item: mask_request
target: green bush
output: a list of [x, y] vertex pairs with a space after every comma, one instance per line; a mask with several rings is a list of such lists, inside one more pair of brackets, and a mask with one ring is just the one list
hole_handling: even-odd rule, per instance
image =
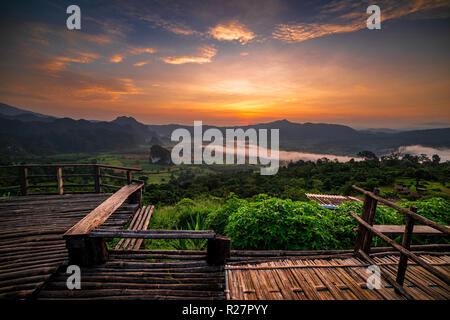
[[417, 207], [417, 213], [423, 216], [440, 224], [446, 225], [450, 225], [450, 201], [444, 199], [439, 197], [423, 200], [403, 202], [398, 204], [401, 206], [407, 208], [411, 206]]
[[228, 224], [225, 228], [225, 232], [232, 240], [232, 247], [238, 249], [326, 249], [335, 247], [338, 244], [330, 230], [334, 226], [329, 214], [329, 210], [322, 208], [315, 201], [305, 202], [295, 202], [289, 199], [285, 200], [264, 195], [260, 195], [256, 201], [252, 202], [243, 202], [239, 208], [229, 216]]
[[[349, 209], [361, 216], [363, 202], [347, 202], [342, 204], [335, 210], [324, 209], [316, 201], [293, 201], [289, 199], [282, 199], [262, 194], [254, 197], [250, 200], [241, 199], [231, 192], [225, 201], [217, 198], [183, 199], [174, 206], [168, 206], [156, 209], [151, 221], [151, 229], [184, 229], [199, 230], [212, 229], [218, 234], [223, 234], [231, 238], [233, 249], [253, 249], [270, 250], [274, 249], [303, 250], [352, 249], [355, 243], [356, 229], [358, 225], [355, 219], [348, 214]], [[413, 205], [417, 207], [419, 214], [439, 223], [448, 225], [450, 221], [450, 202], [441, 198], [433, 198], [426, 200], [401, 202], [397, 204], [406, 208]], [[201, 249], [205, 248], [205, 242], [200, 241], [170, 240], [155, 240], [150, 242], [147, 248], [184, 249]], [[388, 224], [401, 225], [405, 223], [403, 214], [391, 208], [378, 205], [375, 217], [374, 224]], [[436, 243], [447, 243], [446, 239], [438, 238], [413, 237], [413, 244]], [[373, 246], [386, 246], [384, 242], [375, 236], [372, 243]], [[393, 239], [399, 241], [401, 237]]]
[[228, 224], [228, 220], [230, 215], [238, 210], [238, 208], [248, 202], [242, 199], [239, 199], [234, 193], [230, 193], [224, 205], [207, 216], [206, 221], [206, 225], [207, 229], [212, 229], [218, 234], [224, 234], [226, 225]]
[[[348, 214], [350, 210], [360, 216], [362, 212], [363, 204], [362, 202], [345, 202], [338, 206], [336, 210], [334, 210], [332, 214], [334, 223], [334, 228], [333, 230], [335, 237], [339, 244], [335, 249], [348, 249], [353, 248], [356, 237], [356, 230], [359, 226], [356, 220]], [[375, 214], [374, 224], [384, 225], [387, 224], [398, 225], [404, 223], [403, 215], [391, 208], [378, 205]], [[375, 236], [372, 241], [372, 246], [383, 246], [386, 244], [382, 240]]]

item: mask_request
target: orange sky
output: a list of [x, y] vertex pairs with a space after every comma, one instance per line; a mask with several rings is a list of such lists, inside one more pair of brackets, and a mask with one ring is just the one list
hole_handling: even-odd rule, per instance
[[[23, 23], [7, 20], [4, 24], [7, 32], [2, 37], [5, 50], [1, 53], [0, 102], [34, 111], [64, 117], [111, 120], [120, 115], [133, 116], [143, 123], [178, 123], [191, 124], [195, 120], [218, 125], [245, 124], [283, 119], [299, 122], [329, 122], [346, 124], [357, 127], [421, 127], [444, 126], [450, 122], [448, 17], [435, 9], [449, 8], [441, 2], [402, 1], [402, 5], [386, 3], [382, 30], [367, 30], [364, 25], [367, 16], [364, 5], [354, 6], [352, 1], [319, 3], [315, 8], [298, 8], [298, 15], [291, 14], [290, 2], [272, 1], [257, 15], [253, 13], [241, 14], [246, 10], [259, 11], [258, 7], [239, 7], [237, 12], [230, 9], [226, 16], [216, 19], [213, 9], [172, 11], [169, 2], [166, 14], [157, 14], [150, 8], [127, 7], [105, 12], [89, 11], [81, 4], [85, 28], [79, 31], [68, 31], [63, 24], [54, 23], [60, 7], [54, 4], [48, 18], [35, 15], [23, 17]], [[15, 6], [11, 11], [20, 13], [24, 8]], [[312, 11], [311, 16], [305, 17], [305, 9]], [[329, 11], [335, 15], [325, 20]]]

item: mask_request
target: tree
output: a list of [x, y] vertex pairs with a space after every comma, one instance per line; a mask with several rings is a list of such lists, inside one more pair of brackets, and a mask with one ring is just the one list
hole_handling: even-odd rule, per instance
[[440, 158], [438, 154], [434, 154], [432, 157], [432, 160], [433, 164], [439, 164], [441, 159]]
[[429, 173], [424, 169], [423, 168], [419, 168], [415, 170], [414, 171], [414, 177], [416, 180], [416, 186], [420, 185], [420, 180], [423, 180], [428, 178], [429, 177]]
[[420, 154], [419, 158], [419, 162], [424, 163], [430, 162], [430, 160], [426, 154]]
[[366, 150], [359, 152], [357, 155], [358, 157], [363, 158], [367, 161], [368, 160], [378, 160], [378, 157], [371, 151]]

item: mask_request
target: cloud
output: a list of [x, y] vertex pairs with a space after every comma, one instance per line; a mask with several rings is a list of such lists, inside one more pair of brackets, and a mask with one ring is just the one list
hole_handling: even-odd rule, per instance
[[113, 63], [118, 63], [122, 61], [123, 61], [124, 58], [125, 57], [119, 54], [115, 54], [117, 55], [112, 55], [114, 56], [110, 57], [109, 61]]
[[156, 49], [152, 48], [130, 48], [128, 52], [133, 55], [135, 55], [144, 53], [148, 53], [152, 54], [156, 52]]
[[37, 64], [36, 68], [51, 73], [65, 70], [69, 64], [74, 63], [91, 63], [95, 60], [99, 58], [100, 56], [94, 53], [77, 51], [78, 57], [68, 56], [61, 56], [51, 57], [46, 60], [48, 61], [38, 65]]
[[152, 48], [133, 47], [129, 49], [124, 53], [120, 54], [116, 54], [110, 57], [109, 61], [113, 63], [118, 63], [122, 62], [125, 58], [126, 57], [130, 55], [137, 55], [145, 53], [149, 53], [152, 54], [156, 52], [156, 49]]
[[[323, 21], [325, 22], [308, 23], [278, 24], [272, 34], [273, 38], [289, 43], [296, 43], [311, 39], [333, 34], [343, 33], [357, 31], [366, 28], [366, 20], [368, 16], [365, 10], [371, 3], [357, 3], [350, 1], [337, 1], [335, 0], [323, 6], [317, 16], [312, 18], [317, 21]], [[426, 11], [433, 9], [448, 7], [450, 6], [448, 2], [441, 0], [405, 0], [393, 2], [387, 0], [383, 1], [378, 1], [377, 4], [381, 10], [381, 22], [402, 17], [407, 15], [414, 14], [418, 17]], [[434, 14], [438, 19], [443, 17], [442, 12], [438, 12]], [[432, 16], [428, 15], [425, 17], [429, 18]]]
[[419, 155], [424, 154], [431, 158], [434, 154], [438, 154], [441, 159], [442, 162], [450, 161], [450, 149], [448, 148], [444, 148], [438, 149], [430, 147], [428, 147], [420, 145], [413, 145], [411, 146], [402, 146], [398, 148], [397, 152], [402, 154], [406, 154]]
[[243, 46], [249, 41], [256, 37], [254, 33], [246, 28], [244, 25], [236, 21], [232, 21], [227, 24], [219, 24], [212, 28], [210, 28], [208, 33], [218, 40], [222, 40], [229, 41], [238, 40]]
[[350, 32], [358, 30], [364, 28], [363, 24], [359, 23], [347, 25], [339, 25], [325, 24], [321, 25], [317, 24], [293, 25], [282, 24], [278, 25], [272, 35], [273, 38], [281, 40], [285, 42], [292, 43], [301, 42], [309, 39], [316, 38], [331, 34], [338, 33]]
[[138, 62], [134, 64], [132, 64], [136, 67], [140, 67], [145, 65], [148, 64], [148, 61], [141, 61], [143, 62]]
[[[170, 19], [162, 18], [161, 15], [153, 11], [149, 11], [148, 8], [142, 8], [142, 10], [138, 10], [134, 7], [126, 6], [124, 10], [126, 14], [134, 19], [138, 19], [150, 24], [154, 27], [161, 28], [166, 30], [175, 34], [188, 36], [189, 35], [202, 35], [202, 33], [198, 31], [194, 30], [181, 21], [176, 21], [174, 18]], [[170, 6], [170, 5], [165, 3], [165, 6]]]
[[160, 59], [163, 61], [169, 64], [176, 64], [195, 63], [199, 64], [210, 63], [212, 58], [217, 54], [217, 50], [214, 48], [209, 46], [199, 47], [199, 56], [174, 56], [164, 57]]
[[169, 31], [176, 34], [184, 35], [188, 35], [201, 34], [200, 32], [193, 30], [185, 26], [167, 25], [165, 25], [164, 28]]
[[49, 36], [53, 40], [58, 41], [65, 40], [69, 42], [78, 41], [85, 41], [94, 43], [99, 44], [108, 44], [113, 42], [113, 35], [104, 33], [102, 34], [90, 34], [86, 32], [82, 32], [64, 29], [56, 27], [53, 25], [45, 23], [27, 23], [29, 29], [30, 27], [30, 33], [34, 35], [37, 38], [48, 41]]
[[114, 101], [118, 100], [121, 96], [132, 95], [136, 95], [141, 93], [141, 89], [137, 88], [132, 79], [124, 78], [118, 79], [110, 79], [104, 80], [92, 79], [84, 80], [80, 81], [78, 87], [76, 83], [72, 92], [73, 99], [86, 100], [100, 100], [104, 99], [110, 101]]

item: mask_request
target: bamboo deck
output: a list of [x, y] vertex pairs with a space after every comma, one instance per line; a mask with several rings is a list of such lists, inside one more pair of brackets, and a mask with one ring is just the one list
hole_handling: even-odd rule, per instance
[[[62, 234], [74, 225], [110, 196], [110, 194], [85, 194], [79, 195], [24, 196], [0, 199], [0, 299], [86, 299], [117, 300], [132, 299], [243, 299], [365, 299], [403, 299], [383, 279], [381, 290], [369, 290], [366, 286], [367, 275], [365, 271], [368, 264], [353, 256], [353, 250], [339, 251], [233, 251], [225, 266], [212, 266], [207, 264], [205, 251], [135, 250], [142, 245], [137, 242], [129, 246], [119, 245], [117, 250], [110, 250], [110, 258], [105, 264], [81, 269], [81, 290], [70, 290], [66, 287], [68, 256]], [[405, 288], [415, 299], [450, 299], [450, 289], [441, 281], [420, 267], [411, 263], [407, 270]], [[142, 229], [151, 217], [150, 207], [138, 211], [137, 204], [125, 203], [99, 227], [110, 229], [122, 229], [130, 221], [129, 230]], [[429, 246], [431, 250], [446, 250], [442, 253], [421, 252], [420, 256], [447, 274], [450, 270], [450, 254], [447, 246]], [[398, 261], [398, 254], [382, 252], [379, 248], [373, 248], [372, 258], [382, 265], [383, 269], [395, 275]]]
[[[6, 198], [0, 198], [0, 299], [10, 298], [15, 299], [29, 298], [39, 290], [49, 279], [59, 266], [67, 261], [67, 251], [62, 235], [66, 231], [111, 195], [112, 194], [88, 194], [84, 195], [69, 195], [29, 196]], [[137, 205], [125, 204], [110, 217], [103, 226], [110, 228], [122, 228], [137, 209]]]
[[[389, 300], [403, 300], [404, 297], [396, 293], [391, 285], [381, 278], [381, 289], [369, 289], [366, 282], [369, 275], [365, 272], [369, 264], [355, 257], [329, 258], [322, 256], [322, 258], [297, 258], [273, 260], [266, 262], [226, 266], [226, 276], [227, 298], [233, 300]], [[449, 286], [421, 267], [413, 263], [408, 263], [405, 284], [405, 290], [418, 300], [450, 300], [450, 290]], [[381, 268], [388, 272], [395, 278], [399, 256], [393, 253], [373, 254], [373, 258]], [[450, 274], [450, 254], [419, 254], [425, 260], [445, 273]]]
[[63, 265], [44, 287], [37, 296], [38, 300], [68, 299], [75, 300], [176, 300], [182, 299], [207, 300], [225, 300], [224, 285], [224, 275], [223, 266], [211, 266], [207, 264], [205, 252], [197, 251], [186, 252], [168, 251], [156, 251], [141, 250], [137, 251], [117, 250], [111, 252], [110, 260], [103, 265], [90, 268], [81, 268], [81, 290], [68, 290], [66, 284], [67, 275], [65, 273], [67, 266]]

